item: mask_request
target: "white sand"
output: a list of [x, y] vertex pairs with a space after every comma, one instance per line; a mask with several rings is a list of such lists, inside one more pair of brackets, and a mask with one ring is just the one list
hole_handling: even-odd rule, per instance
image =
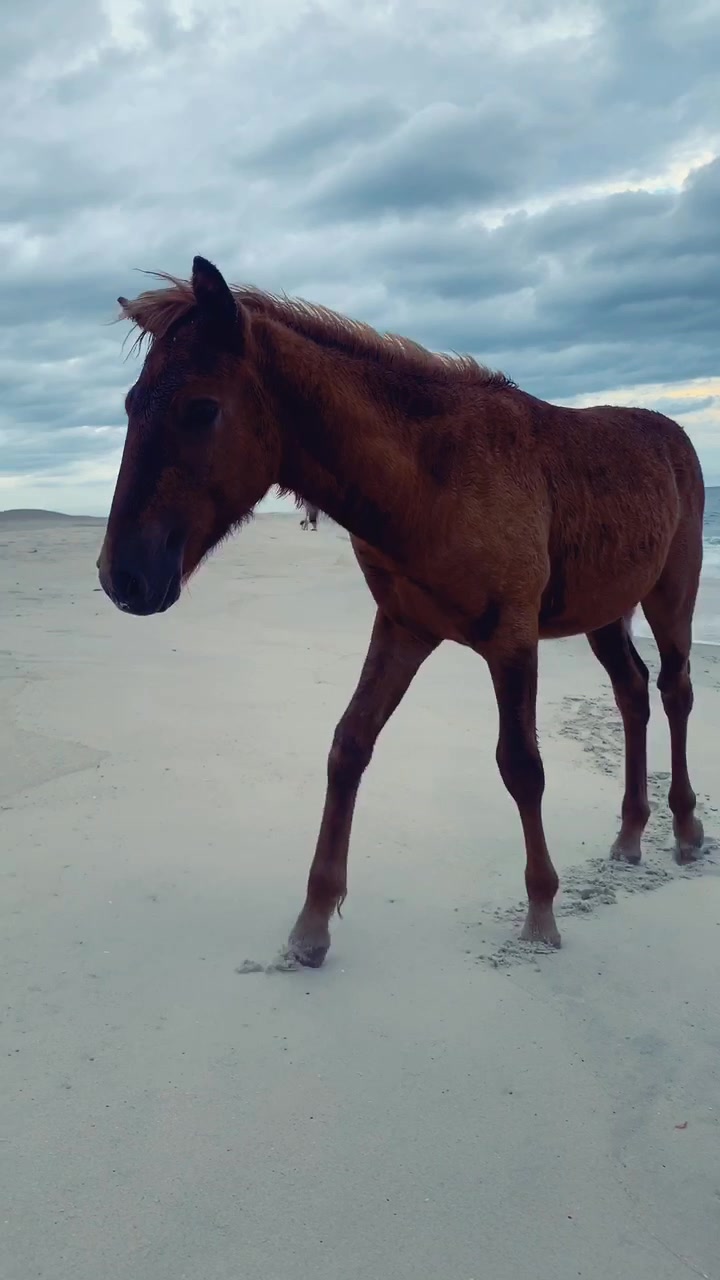
[[[381, 740], [361, 793], [351, 854], [350, 895], [325, 968], [317, 972], [237, 974], [243, 961], [271, 962], [300, 906], [322, 804], [325, 758], [333, 727], [354, 685], [367, 641], [373, 607], [343, 534], [324, 523], [316, 534], [301, 532], [295, 517], [263, 516], [214, 559], [171, 613], [144, 621], [121, 616], [97, 590], [94, 565], [103, 529], [74, 522], [0, 522], [0, 682], [3, 1004], [0, 1121], [0, 1272], [4, 1280], [451, 1280], [667, 1280], [720, 1276], [720, 881], [713, 851], [696, 871], [681, 873], [672, 862], [666, 808], [667, 732], [657, 696], [651, 726], [654, 813], [641, 871], [607, 867], [621, 793], [620, 729], [604, 676], [583, 641], [555, 643], [542, 651], [540, 736], [548, 775], [546, 827], [564, 884], [559, 913], [565, 948], [558, 954], [531, 956], [515, 942], [524, 877], [519, 822], [494, 768], [495, 712], [486, 670], [470, 653], [446, 646], [429, 662]], [[720, 650], [696, 650], [691, 763], [709, 834], [717, 833]]]

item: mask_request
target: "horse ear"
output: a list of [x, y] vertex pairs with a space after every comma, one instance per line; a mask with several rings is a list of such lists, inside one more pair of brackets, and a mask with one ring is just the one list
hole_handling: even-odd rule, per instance
[[234, 350], [242, 349], [245, 325], [245, 313], [234, 297], [222, 274], [211, 262], [200, 256], [196, 256], [193, 261], [191, 283], [196, 302], [201, 316], [211, 327], [217, 339], [225, 343], [229, 343]]

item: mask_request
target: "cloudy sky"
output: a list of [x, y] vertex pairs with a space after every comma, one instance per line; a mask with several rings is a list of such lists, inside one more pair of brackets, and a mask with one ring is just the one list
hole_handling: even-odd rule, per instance
[[441, 349], [470, 351], [544, 398], [578, 404], [610, 400], [658, 407], [683, 422], [699, 448], [709, 482], [720, 477], [720, 0], [564, 0], [244, 0], [23, 0], [3, 13], [0, 256], [0, 508], [31, 505], [104, 514], [109, 504], [124, 431], [123, 397], [136, 372], [115, 319], [115, 297], [145, 287], [137, 267], [188, 275], [194, 253], [210, 256], [231, 280], [296, 293]]

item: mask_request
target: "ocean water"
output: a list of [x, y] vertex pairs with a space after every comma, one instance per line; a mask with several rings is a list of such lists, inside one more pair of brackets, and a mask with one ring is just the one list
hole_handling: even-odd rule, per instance
[[708, 487], [706, 491], [706, 503], [704, 527], [704, 552], [702, 576], [694, 622], [694, 639], [699, 642], [714, 644], [720, 644], [720, 487]]
[[[706, 492], [703, 568], [693, 627], [693, 638], [695, 642], [720, 645], [720, 487], [707, 487]], [[639, 609], [633, 622], [633, 631], [639, 636], [648, 637], [651, 633]]]
[[720, 486], [718, 487], [708, 487], [706, 491], [706, 503], [704, 529], [704, 568], [707, 573], [716, 577], [720, 578]]

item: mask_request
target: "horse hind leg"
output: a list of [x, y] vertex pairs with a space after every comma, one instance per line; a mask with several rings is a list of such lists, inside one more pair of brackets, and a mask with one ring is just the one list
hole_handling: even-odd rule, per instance
[[541, 941], [558, 948], [562, 943], [552, 907], [559, 883], [547, 846], [542, 815], [542, 802], [545, 784], [544, 770], [538, 747], [536, 727], [537, 671], [537, 644], [528, 647], [516, 646], [514, 650], [486, 655], [495, 690], [499, 714], [499, 731], [496, 758], [502, 780], [517, 806], [524, 834], [526, 851], [526, 885], [528, 896], [528, 914], [520, 936], [523, 941]]
[[616, 703], [622, 717], [625, 740], [625, 787], [621, 812], [621, 829], [612, 847], [611, 858], [635, 864], [640, 863], [642, 836], [650, 814], [647, 790], [647, 727], [650, 713], [649, 694], [649, 673], [632, 642], [626, 620], [619, 620], [587, 636], [591, 648], [610, 678]]
[[658, 684], [669, 726], [671, 746], [671, 781], [668, 799], [673, 818], [677, 862], [693, 862], [704, 842], [703, 826], [695, 813], [696, 796], [690, 781], [687, 762], [687, 730], [694, 699], [690, 673], [690, 654], [692, 638], [692, 620], [698, 588], [702, 552], [700, 531], [692, 538], [676, 538], [661, 576], [653, 589], [642, 602], [643, 611], [657, 643], [661, 662]]

